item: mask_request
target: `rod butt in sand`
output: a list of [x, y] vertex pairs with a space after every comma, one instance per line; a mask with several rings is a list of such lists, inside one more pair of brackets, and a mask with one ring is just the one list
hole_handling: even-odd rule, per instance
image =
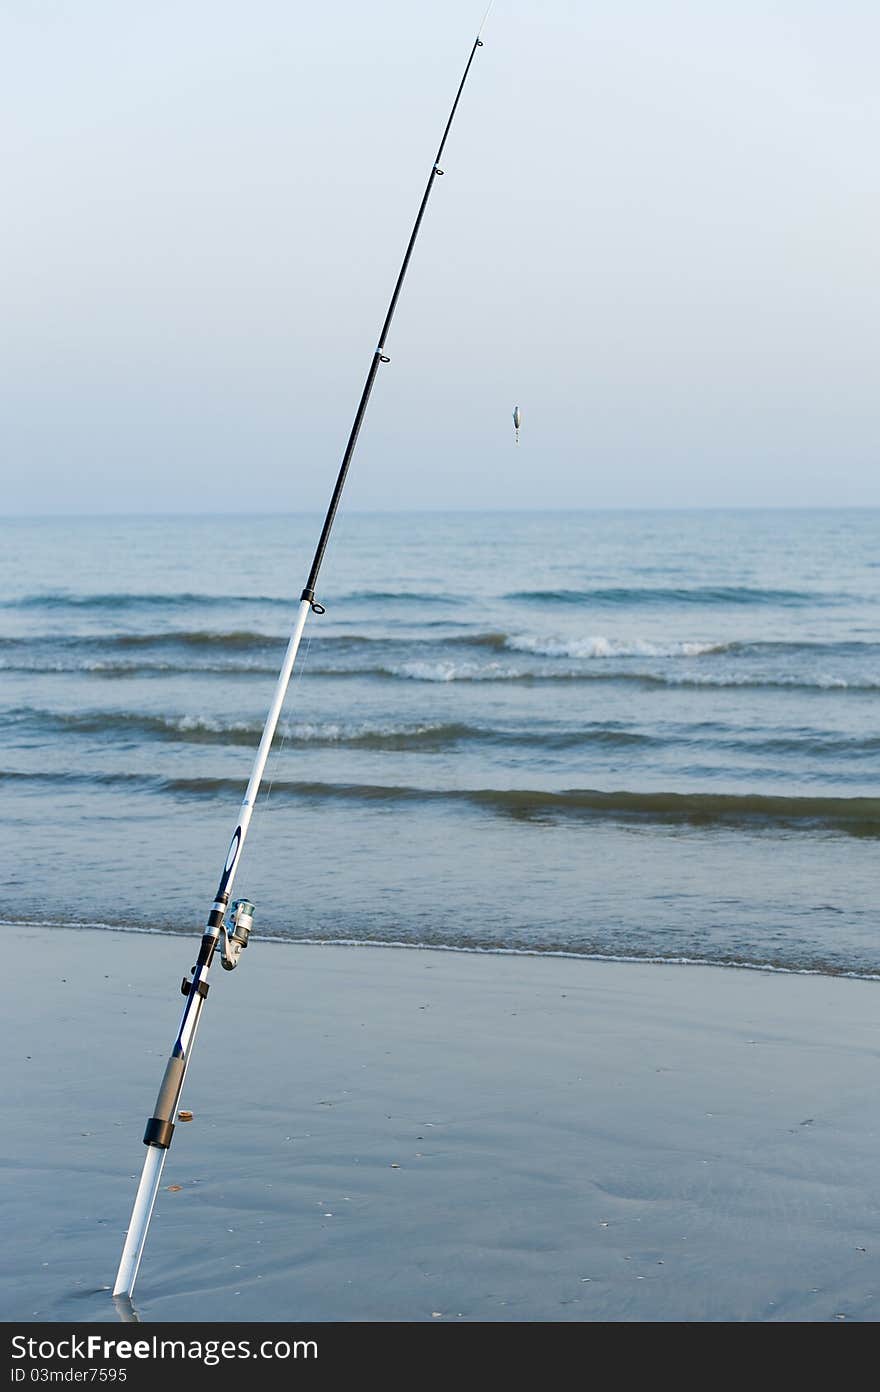
[[163, 1170], [167, 1149], [157, 1146], [148, 1146], [140, 1182], [135, 1199], [130, 1222], [112, 1293], [114, 1297], [121, 1295], [131, 1297], [146, 1239], [147, 1233]]

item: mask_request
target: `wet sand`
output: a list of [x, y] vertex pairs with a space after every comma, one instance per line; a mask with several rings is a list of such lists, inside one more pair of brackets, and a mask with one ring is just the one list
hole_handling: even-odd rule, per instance
[[[880, 1307], [880, 1205], [877, 1171], [880, 1107], [880, 982], [753, 971], [397, 949], [301, 946], [264, 942], [257, 934], [234, 976], [216, 970], [181, 1101], [195, 1116], [175, 1133], [134, 1295], [140, 1321], [759, 1321], [874, 1321]], [[194, 961], [199, 932], [188, 937], [30, 927], [6, 930], [9, 961], [3, 1028], [3, 1245], [0, 1257], [0, 1319], [24, 1322], [117, 1321], [121, 1315], [109, 1296], [143, 1158], [142, 1137], [180, 1016], [179, 982]]]

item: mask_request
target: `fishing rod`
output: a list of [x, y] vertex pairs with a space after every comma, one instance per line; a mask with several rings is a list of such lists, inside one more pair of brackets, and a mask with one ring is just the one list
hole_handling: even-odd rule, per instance
[[180, 987], [186, 998], [179, 1029], [167, 1063], [153, 1112], [148, 1119], [143, 1139], [147, 1151], [113, 1289], [113, 1297], [132, 1297], [166, 1157], [175, 1131], [175, 1118], [189, 1120], [191, 1114], [177, 1110], [199, 1023], [209, 989], [208, 974], [219, 946], [222, 968], [231, 971], [238, 965], [253, 926], [254, 905], [246, 898], [231, 900], [232, 888], [267, 761], [307, 619], [311, 612], [319, 616], [326, 611], [316, 598], [317, 581], [361, 427], [380, 366], [391, 361], [385, 350], [386, 340], [435, 178], [443, 174], [440, 162], [458, 105], [477, 50], [483, 46], [481, 35], [492, 7], [490, 2], [471, 49], [417, 213], [361, 395], [289, 641], [214, 899], [208, 915], [196, 963]]

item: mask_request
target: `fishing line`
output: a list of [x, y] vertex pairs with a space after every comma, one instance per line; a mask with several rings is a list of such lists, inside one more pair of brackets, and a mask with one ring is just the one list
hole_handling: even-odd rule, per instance
[[[280, 766], [281, 759], [288, 737], [288, 727], [281, 725], [281, 739], [274, 751], [273, 758], [274, 771], [268, 784], [262, 804], [265, 810], [268, 810], [268, 804]], [[306, 643], [298, 669], [293, 675], [293, 687], [297, 691], [302, 681], [305, 670], [308, 664], [313, 635], [309, 634], [306, 639]]]

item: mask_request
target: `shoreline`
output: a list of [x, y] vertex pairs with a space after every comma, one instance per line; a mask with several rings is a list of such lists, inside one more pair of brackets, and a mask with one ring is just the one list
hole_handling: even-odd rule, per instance
[[[182, 1100], [196, 1120], [176, 1128], [135, 1293], [139, 1321], [203, 1321], [206, 1308], [258, 1321], [794, 1321], [873, 1320], [880, 1281], [880, 1211], [875, 1195], [878, 1033], [874, 984], [868, 979], [554, 956], [388, 948], [373, 954], [333, 942], [333, 954], [255, 938], [236, 973], [215, 972]], [[143, 1156], [141, 1137], [180, 1017], [180, 978], [190, 963], [176, 932], [27, 927], [16, 931], [17, 977], [38, 987], [9, 993], [3, 1210], [9, 1239], [0, 1262], [0, 1317], [27, 1323], [118, 1319], [109, 1294]]]
[[[712, 969], [871, 982], [880, 981], [880, 973], [808, 967], [795, 967], [766, 962], [630, 954], [592, 953], [553, 949], [523, 948], [398, 940], [342, 938], [300, 938], [261, 932], [251, 940], [269, 945], [324, 948], [401, 950], [407, 952], [430, 952], [492, 957], [531, 958], [631, 965]], [[13, 919], [0, 918], [0, 929], [38, 929], [50, 931], [90, 931], [164, 937], [194, 941], [199, 936], [191, 930], [92, 921], [79, 923], [70, 921]]]

